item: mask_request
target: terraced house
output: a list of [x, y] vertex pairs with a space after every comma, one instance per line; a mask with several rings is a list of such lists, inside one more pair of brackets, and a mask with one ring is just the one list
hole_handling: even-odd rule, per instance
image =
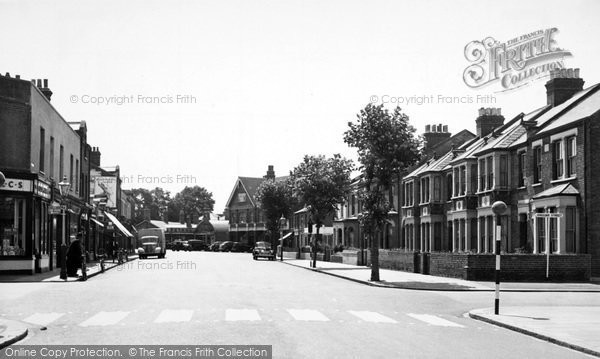
[[479, 279], [493, 277], [494, 219], [491, 207], [495, 201], [504, 201], [509, 209], [501, 218], [502, 231], [501, 248], [506, 255], [502, 261], [506, 278], [514, 279], [540, 279], [546, 276], [546, 257], [540, 254], [549, 254], [550, 279], [586, 280], [600, 276], [600, 211], [595, 205], [600, 195], [600, 166], [592, 157], [600, 147], [600, 83], [584, 89], [578, 69], [554, 71], [546, 84], [547, 102], [545, 106], [515, 116], [506, 122], [499, 108], [480, 108], [476, 121], [477, 137], [417, 167], [402, 180], [402, 249], [415, 253], [413, 266], [416, 271], [427, 271], [433, 274]]

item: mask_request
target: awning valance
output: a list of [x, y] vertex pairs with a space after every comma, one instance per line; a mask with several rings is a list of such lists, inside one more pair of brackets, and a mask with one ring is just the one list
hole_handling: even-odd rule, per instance
[[103, 224], [97, 220], [93, 218], [89, 218], [95, 223], [97, 223], [95, 224], [101, 227], [104, 227], [104, 224]]
[[129, 237], [133, 237], [133, 236], [120, 222], [115, 216], [108, 212], [104, 212], [105, 214], [109, 219], [125, 236]]

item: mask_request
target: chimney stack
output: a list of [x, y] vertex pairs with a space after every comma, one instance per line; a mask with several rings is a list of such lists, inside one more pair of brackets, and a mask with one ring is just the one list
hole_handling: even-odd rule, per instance
[[451, 137], [451, 133], [448, 132], [448, 126], [440, 124], [433, 124], [431, 125], [426, 125], [425, 128], [424, 138], [425, 140], [425, 151], [428, 151], [440, 143]]
[[476, 124], [477, 134], [478, 137], [485, 137], [495, 129], [503, 125], [504, 121], [504, 118], [501, 114], [501, 108], [483, 108], [483, 107], [479, 109], [479, 115], [476, 120]]
[[98, 147], [92, 147], [92, 150], [90, 156], [90, 165], [98, 167], [102, 166], [101, 165], [101, 152], [100, 152]]
[[584, 80], [579, 77], [579, 68], [574, 69], [570, 68], [571, 69], [555, 69], [550, 72], [550, 80], [545, 85], [547, 92], [547, 104], [553, 107], [560, 105], [572, 97], [576, 93], [583, 89]]
[[275, 179], [274, 165], [269, 165], [265, 176], [264, 177], [264, 178], [269, 179]]

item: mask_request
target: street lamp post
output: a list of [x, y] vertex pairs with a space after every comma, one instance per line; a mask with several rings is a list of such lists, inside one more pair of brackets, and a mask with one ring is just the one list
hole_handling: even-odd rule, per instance
[[279, 220], [279, 225], [280, 231], [281, 237], [280, 235], [281, 241], [281, 247], [280, 252], [281, 250], [280, 257], [280, 261], [283, 261], [283, 249], [284, 245], [283, 236], [283, 232], [285, 228], [287, 223], [287, 219], [285, 218], [283, 214]]
[[500, 276], [500, 266], [501, 232], [501, 215], [505, 213], [507, 209], [507, 205], [502, 201], [495, 201], [492, 206], [492, 210], [496, 217], [496, 228], [495, 235], [496, 239], [495, 244], [496, 264], [495, 273], [495, 315], [499, 315], [499, 298]]
[[[312, 243], [313, 237], [312, 239], [313, 223], [311, 217], [312, 216], [309, 216], [307, 225], [308, 229], [308, 239], [311, 244], [314, 244]], [[310, 268], [311, 267], [316, 267], [316, 244], [312, 245], [311, 252]]]
[[68, 181], [65, 175], [60, 183], [58, 184], [61, 197], [61, 205], [62, 223], [62, 227], [61, 254], [61, 264], [60, 279], [67, 280], [66, 257], [67, 253], [66, 234], [66, 209], [64, 206], [64, 197], [68, 194], [71, 185]]

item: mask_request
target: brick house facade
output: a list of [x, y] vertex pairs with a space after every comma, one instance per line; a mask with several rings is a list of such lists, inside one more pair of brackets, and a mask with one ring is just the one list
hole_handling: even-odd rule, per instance
[[548, 104], [529, 113], [520, 113], [506, 123], [499, 109], [480, 109], [477, 119], [477, 137], [435, 159], [430, 159], [405, 176], [402, 182], [402, 232], [405, 239], [402, 248], [409, 251], [493, 254], [494, 219], [491, 206], [496, 201], [504, 201], [509, 208], [502, 218], [502, 251], [506, 253], [546, 254], [549, 246], [551, 256], [566, 255], [559, 263], [568, 262], [571, 254], [574, 265], [565, 267], [583, 275], [577, 278], [600, 276], [600, 215], [593, 205], [600, 192], [600, 167], [591, 159], [595, 149], [600, 151], [600, 123], [600, 84], [583, 89], [583, 80], [578, 77], [578, 70], [554, 71], [546, 85]]

